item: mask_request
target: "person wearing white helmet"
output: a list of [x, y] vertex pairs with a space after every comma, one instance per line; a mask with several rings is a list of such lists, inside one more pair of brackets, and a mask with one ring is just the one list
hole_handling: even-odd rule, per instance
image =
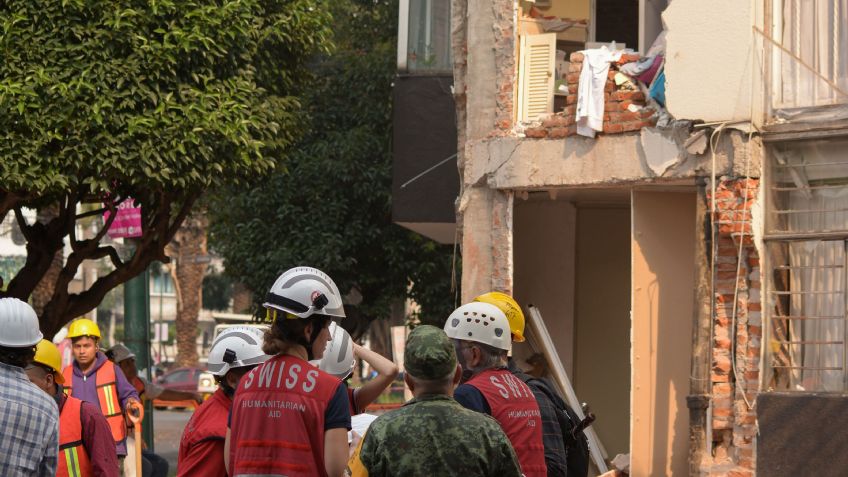
[[511, 330], [510, 323], [503, 311], [495, 305], [484, 302], [472, 302], [459, 307], [449, 316], [444, 328], [446, 335], [454, 340], [458, 360], [463, 369], [470, 371], [471, 378], [456, 388], [454, 398], [466, 408], [488, 414], [498, 421], [514, 447], [523, 473], [527, 477], [545, 477], [547, 473], [542, 436], [542, 426], [539, 407], [533, 393], [528, 386], [507, 369], [507, 354], [511, 346]]
[[331, 278], [319, 270], [309, 267], [296, 267], [283, 273], [271, 287], [264, 305], [273, 323], [270, 331], [266, 334], [263, 351], [274, 356], [247, 374], [239, 383], [233, 402], [225, 447], [225, 461], [229, 475], [234, 477], [255, 475], [272, 476], [294, 475], [306, 477], [340, 477], [345, 469], [348, 456], [347, 432], [352, 427], [347, 392], [339, 379], [313, 366], [309, 361], [322, 358], [329, 339], [329, 324], [331, 320], [345, 318], [342, 296]]
[[177, 476], [226, 477], [224, 462], [224, 446], [227, 430], [227, 422], [235, 389], [243, 376], [248, 372], [269, 358], [262, 349], [264, 331], [254, 326], [238, 325], [227, 328], [217, 336], [210, 350], [207, 367], [219, 385], [219, 389], [197, 409], [187, 424], [180, 440], [177, 469]]
[[398, 367], [391, 361], [377, 353], [356, 343], [345, 329], [335, 323], [331, 323], [329, 328], [331, 339], [327, 345], [323, 358], [317, 363], [320, 369], [335, 376], [344, 382], [352, 373], [358, 359], [368, 363], [377, 374], [362, 386], [358, 388], [352, 389], [346, 384], [351, 416], [364, 412], [368, 405], [374, 402], [383, 391], [390, 386], [398, 374]]
[[43, 338], [36, 313], [28, 304], [16, 298], [0, 298], [0, 427], [2, 434], [0, 441], [0, 475], [7, 477], [52, 477], [56, 475], [59, 446], [59, 413], [55, 401], [30, 381], [24, 370], [32, 363], [36, 352], [36, 346]]

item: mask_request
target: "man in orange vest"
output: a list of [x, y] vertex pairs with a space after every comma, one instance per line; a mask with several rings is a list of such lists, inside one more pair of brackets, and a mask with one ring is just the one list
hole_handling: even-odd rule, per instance
[[93, 321], [84, 318], [75, 320], [70, 324], [68, 336], [71, 340], [74, 362], [63, 370], [66, 394], [96, 405], [105, 417], [109, 425], [119, 459], [127, 455], [126, 436], [126, 424], [124, 418], [125, 410], [134, 406], [141, 407], [138, 393], [127, 380], [120, 368], [116, 367], [99, 349], [100, 331], [98, 327]]
[[446, 335], [454, 340], [458, 359], [463, 369], [472, 372], [469, 380], [455, 389], [454, 398], [466, 408], [488, 414], [498, 421], [515, 449], [523, 474], [527, 477], [545, 477], [547, 473], [544, 450], [542, 424], [540, 410], [534, 395], [528, 386], [507, 369], [507, 353], [511, 346], [511, 330], [509, 321], [503, 311], [493, 304], [482, 302], [472, 302], [458, 308], [449, 316], [444, 328]]
[[57, 347], [51, 342], [43, 339], [37, 345], [33, 363], [25, 369], [31, 382], [56, 400], [60, 414], [59, 429], [59, 454], [57, 472], [57, 477], [118, 477], [119, 471], [114, 442], [106, 419], [94, 405], [66, 395], [61, 390], [64, 378], [60, 371], [61, 367], [61, 357]]
[[[140, 377], [135, 362], [135, 354], [124, 345], [119, 343], [108, 349], [105, 353], [109, 359], [120, 367], [128, 381], [132, 384], [143, 401], [152, 399], [166, 401], [195, 401], [198, 405], [203, 402], [199, 393], [167, 389]], [[144, 476], [157, 477], [164, 477], [168, 475], [169, 464], [167, 460], [162, 457], [143, 447], [142, 452], [142, 464]]]

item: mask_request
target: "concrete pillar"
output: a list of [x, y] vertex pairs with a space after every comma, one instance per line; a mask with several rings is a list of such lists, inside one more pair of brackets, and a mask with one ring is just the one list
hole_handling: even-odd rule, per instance
[[513, 192], [496, 190], [480, 187], [474, 187], [465, 192], [464, 210], [460, 212], [463, 218], [462, 255], [463, 259], [462, 274], [462, 302], [466, 303], [479, 294], [495, 290], [511, 294], [513, 286]]

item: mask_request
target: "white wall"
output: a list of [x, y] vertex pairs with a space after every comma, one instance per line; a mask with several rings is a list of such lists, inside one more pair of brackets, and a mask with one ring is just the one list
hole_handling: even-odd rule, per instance
[[[761, 38], [755, 38], [752, 27], [758, 20], [757, 10], [752, 7], [752, 2], [744, 0], [674, 0], [662, 14], [667, 29], [666, 86], [667, 105], [670, 113], [677, 119], [701, 119], [708, 122], [717, 121], [747, 120], [751, 118], [752, 100], [755, 107], [754, 118], [758, 117], [762, 108], [760, 97], [761, 78], [759, 73], [761, 58], [756, 45], [761, 44]], [[752, 96], [752, 77], [755, 88]]]

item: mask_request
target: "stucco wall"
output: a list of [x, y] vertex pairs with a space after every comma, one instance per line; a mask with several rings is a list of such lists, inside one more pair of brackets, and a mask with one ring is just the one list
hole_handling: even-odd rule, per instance
[[[751, 2], [735, 0], [677, 0], [672, 2], [662, 15], [667, 28], [666, 83], [666, 95], [669, 112], [677, 119], [700, 119], [707, 121], [745, 120], [751, 118], [753, 72], [760, 70], [760, 54], [756, 51], [754, 34], [752, 28], [756, 16], [751, 7]], [[756, 79], [753, 97], [757, 97], [760, 79]], [[760, 109], [757, 101], [753, 100], [756, 111]]]

